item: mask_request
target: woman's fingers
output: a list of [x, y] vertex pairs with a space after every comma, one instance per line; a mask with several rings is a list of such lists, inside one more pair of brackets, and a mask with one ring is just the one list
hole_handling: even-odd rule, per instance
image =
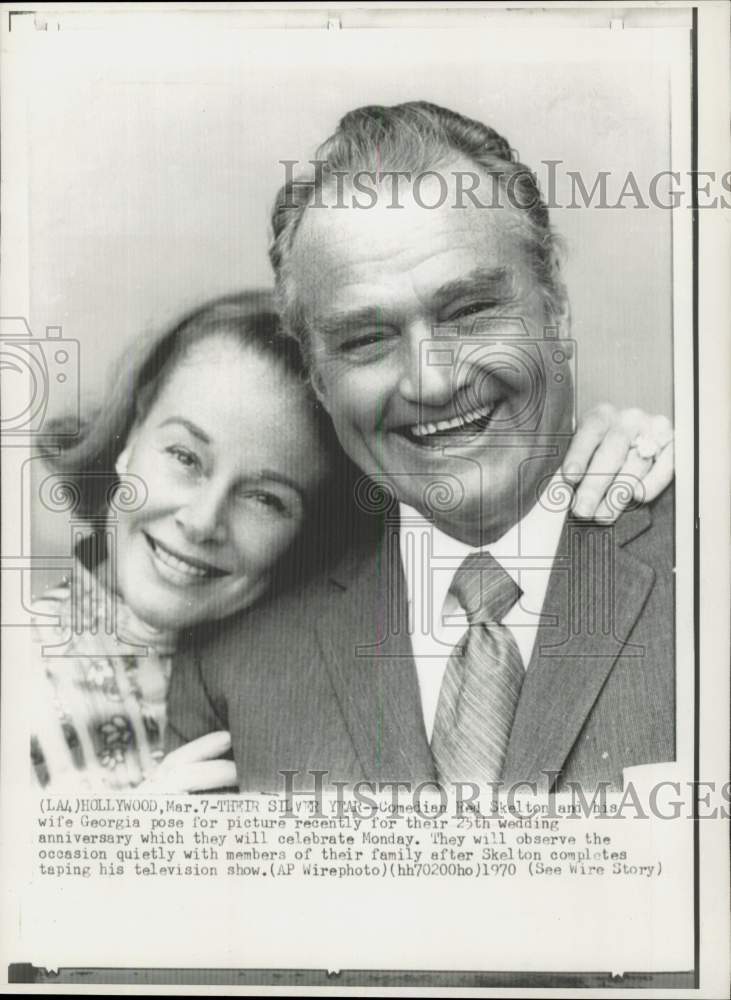
[[671, 481], [674, 473], [673, 428], [668, 418], [662, 415], [651, 416], [636, 408], [618, 411], [608, 404], [601, 404], [583, 421], [567, 453], [563, 468], [565, 479], [577, 485], [572, 507], [575, 516], [612, 523], [632, 501], [646, 502], [656, 498]]
[[600, 404], [580, 421], [575, 434], [567, 450], [562, 467], [563, 475], [568, 482], [576, 485], [586, 472], [592, 456], [617, 418], [617, 410], [609, 404]]
[[225, 731], [215, 731], [193, 740], [171, 752], [166, 756], [160, 767], [165, 769], [182, 764], [200, 761], [210, 760], [228, 752], [231, 748], [231, 738], [229, 733]]
[[636, 484], [636, 499], [645, 502], [655, 499], [670, 483], [674, 475], [674, 443], [669, 443], [660, 453], [641, 483]]
[[656, 415], [650, 419], [649, 435], [655, 440], [661, 449], [665, 448], [674, 440], [674, 429], [670, 419], [663, 415]]
[[652, 460], [641, 458], [635, 448], [631, 448], [628, 453], [626, 461], [609, 485], [604, 495], [596, 507], [593, 516], [594, 520], [604, 523], [613, 523], [630, 503], [638, 501], [645, 502], [643, 478], [652, 467]]
[[[579, 517], [588, 518], [594, 517], [608, 490], [614, 483], [616, 475], [621, 472], [629, 451], [631, 443], [625, 431], [620, 428], [613, 428], [607, 433], [602, 442], [593, 454], [586, 473], [576, 490], [572, 507], [573, 512]], [[631, 486], [628, 499], [632, 498], [633, 492]]]
[[147, 792], [154, 794], [178, 794], [219, 789], [238, 786], [235, 762], [226, 760], [206, 760], [174, 765], [170, 767], [160, 767], [156, 773], [141, 786]]
[[216, 759], [231, 749], [231, 738], [229, 732], [217, 731], [198, 738], [178, 748], [167, 755], [152, 776], [141, 787], [152, 793], [171, 794], [218, 789], [238, 785], [235, 765], [233, 761]]

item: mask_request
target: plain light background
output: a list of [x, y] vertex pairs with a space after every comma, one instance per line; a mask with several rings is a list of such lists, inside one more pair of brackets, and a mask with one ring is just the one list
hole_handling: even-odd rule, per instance
[[[608, 171], [609, 202], [615, 203], [630, 171], [646, 198], [651, 176], [670, 168], [669, 76], [665, 63], [637, 32], [598, 29], [581, 34], [573, 45], [547, 31], [524, 32], [518, 45], [506, 46], [487, 31], [410, 31], [407, 44], [396, 31], [243, 30], [224, 18], [196, 21], [197, 30], [147, 34], [143, 31], [48, 33], [28, 61], [28, 184], [30, 323], [37, 337], [49, 326], [62, 326], [64, 337], [79, 340], [81, 408], [89, 409], [102, 398], [111, 365], [124, 367], [125, 346], [141, 331], [155, 331], [192, 306], [220, 293], [272, 283], [267, 254], [270, 205], [285, 175], [280, 159], [309, 159], [345, 111], [362, 104], [389, 104], [414, 99], [431, 100], [488, 123], [505, 135], [545, 188], [549, 172], [543, 161], [558, 160], [556, 195], [563, 205], [571, 200], [567, 171], [579, 171], [589, 191], [600, 171]], [[551, 212], [567, 248], [566, 271], [577, 351], [578, 414], [601, 400], [672, 414], [671, 212], [655, 207], [638, 210], [630, 197], [621, 209], [565, 208]], [[67, 516], [43, 511], [34, 523], [34, 554], [68, 550]]]

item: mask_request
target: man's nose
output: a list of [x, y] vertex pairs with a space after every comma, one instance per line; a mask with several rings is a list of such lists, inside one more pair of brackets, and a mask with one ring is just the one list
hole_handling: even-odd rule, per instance
[[180, 507], [176, 516], [176, 520], [185, 537], [194, 544], [202, 544], [208, 542], [225, 542], [227, 537], [226, 518], [226, 492], [214, 483], [208, 482], [201, 485], [189, 499], [188, 503]]
[[425, 323], [415, 323], [404, 332], [402, 342], [402, 370], [399, 382], [399, 390], [402, 396], [410, 402], [433, 407], [443, 406], [450, 401], [454, 393], [454, 382], [456, 350], [456, 343], [446, 338], [433, 338], [431, 326]]

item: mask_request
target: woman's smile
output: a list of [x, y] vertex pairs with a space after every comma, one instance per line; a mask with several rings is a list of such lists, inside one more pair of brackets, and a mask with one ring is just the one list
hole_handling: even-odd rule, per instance
[[148, 544], [152, 553], [154, 566], [163, 579], [177, 586], [188, 586], [198, 584], [230, 575], [230, 571], [214, 565], [202, 559], [183, 554], [179, 551], [163, 544], [160, 540], [143, 531], [142, 533]]

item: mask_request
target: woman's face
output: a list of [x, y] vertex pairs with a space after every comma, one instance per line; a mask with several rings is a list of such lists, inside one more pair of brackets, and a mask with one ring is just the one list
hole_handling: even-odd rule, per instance
[[142, 620], [157, 628], [177, 628], [225, 616], [252, 603], [268, 586], [271, 569], [295, 537], [302, 524], [306, 505], [326, 472], [326, 457], [317, 437], [315, 419], [306, 390], [269, 359], [220, 335], [196, 343], [167, 377], [146, 416], [133, 428], [116, 468], [142, 478], [149, 497], [138, 512], [119, 515], [118, 546], [118, 587], [125, 601]]

